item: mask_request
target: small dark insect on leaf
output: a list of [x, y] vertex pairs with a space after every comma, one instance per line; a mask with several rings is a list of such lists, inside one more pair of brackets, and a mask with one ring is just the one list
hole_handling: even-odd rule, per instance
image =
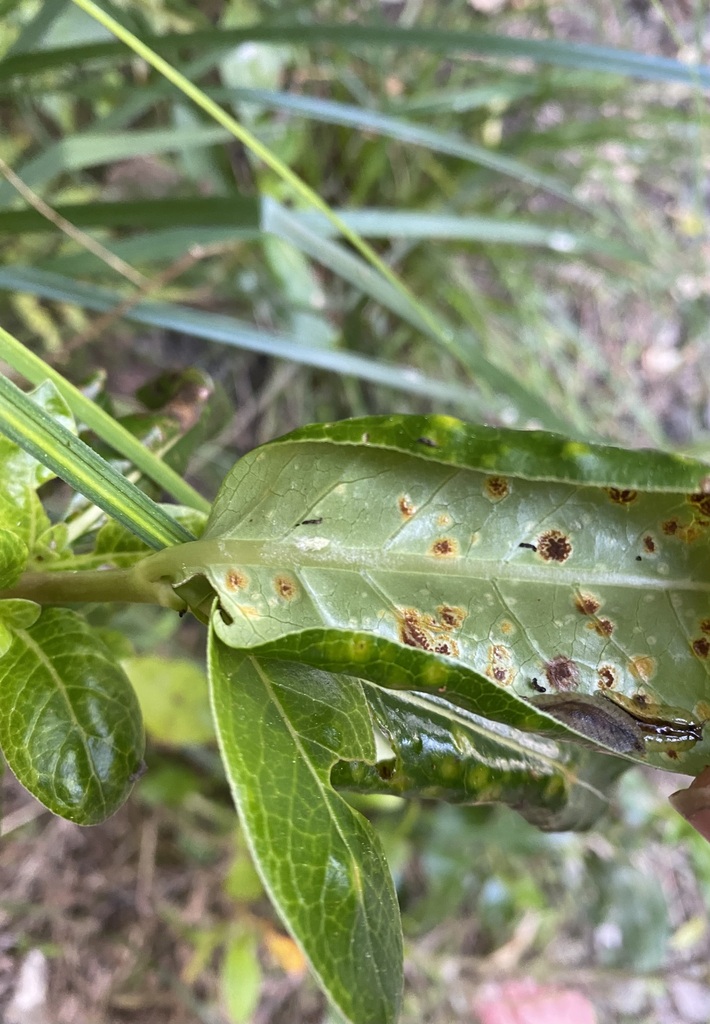
[[309, 519], [301, 521], [300, 525], [320, 525], [323, 521], [323, 517]]
[[537, 552], [537, 547], [533, 544], [525, 542], [521, 542], [517, 547], [527, 549], [534, 551], [532, 552]]
[[546, 687], [540, 684], [536, 677], [530, 680], [531, 687], [539, 693], [546, 693]]
[[438, 448], [439, 446], [433, 439], [426, 437], [419, 437], [416, 442], [432, 448]]

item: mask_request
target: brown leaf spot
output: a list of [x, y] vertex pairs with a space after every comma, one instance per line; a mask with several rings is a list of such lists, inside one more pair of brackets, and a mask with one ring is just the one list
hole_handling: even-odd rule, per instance
[[451, 538], [444, 537], [437, 540], [431, 545], [431, 554], [437, 557], [452, 557], [456, 555], [457, 551], [457, 546], [456, 541]]
[[610, 665], [602, 665], [598, 670], [599, 685], [604, 689], [610, 689], [614, 687], [616, 679], [616, 673], [614, 668]]
[[484, 485], [484, 494], [493, 502], [499, 502], [506, 498], [510, 492], [509, 483], [505, 477], [497, 476], [491, 476], [486, 478]]
[[702, 632], [706, 634], [710, 634], [710, 618], [704, 618], [700, 623], [700, 628]]
[[597, 619], [592, 625], [592, 627], [597, 634], [601, 636], [612, 636], [614, 629], [614, 624], [608, 619]]
[[413, 608], [407, 608], [400, 611], [399, 628], [400, 640], [406, 645], [433, 652], [450, 656], [459, 656], [459, 646], [446, 631], [446, 627], [439, 623], [430, 615], [424, 614]]
[[620, 489], [611, 487], [613, 488], [607, 488], [607, 492], [611, 500], [616, 503], [622, 505], [628, 505], [634, 502], [638, 496], [638, 491], [631, 489]]
[[710, 517], [710, 494], [698, 493], [689, 495], [688, 500], [705, 517]]
[[437, 608], [437, 612], [441, 622], [446, 627], [452, 629], [457, 629], [461, 627], [466, 617], [466, 613], [462, 608], [455, 606], [442, 605]]
[[232, 591], [244, 589], [248, 586], [249, 581], [247, 576], [243, 573], [236, 569], [229, 569], [225, 576], [225, 585], [227, 589]]
[[565, 562], [569, 557], [572, 551], [572, 546], [568, 538], [565, 534], [558, 530], [553, 529], [546, 532], [538, 537], [537, 542], [538, 553], [546, 561]]
[[292, 578], [286, 575], [278, 575], [275, 579], [275, 588], [280, 597], [286, 600], [292, 600], [298, 593], [298, 585]]
[[557, 691], [572, 691], [577, 689], [579, 685], [579, 669], [575, 662], [563, 655], [559, 655], [545, 665], [545, 673], [549, 683], [552, 688]]
[[594, 596], [590, 594], [580, 593], [576, 595], [574, 603], [577, 610], [580, 614], [587, 615], [593, 615], [598, 611], [601, 606], [601, 602]]
[[459, 653], [459, 648], [457, 643], [451, 639], [446, 640], [442, 640], [437, 643], [434, 648], [435, 652], [444, 655], [456, 657]]
[[414, 609], [409, 608], [402, 610], [400, 624], [400, 638], [405, 645], [418, 648], [425, 650], [432, 650], [432, 645], [430, 636], [423, 626], [421, 613]]
[[653, 537], [650, 534], [643, 537], [643, 545], [644, 549], [648, 554], [652, 554], [656, 552], [656, 543]]
[[693, 641], [691, 646], [694, 652], [699, 658], [706, 659], [710, 653], [710, 640], [706, 637], [700, 637]]
[[633, 676], [644, 681], [648, 681], [656, 673], [656, 662], [654, 658], [647, 655], [632, 656], [629, 662], [629, 667]]
[[501, 685], [509, 685], [513, 682], [514, 676], [514, 669], [512, 663], [512, 658], [510, 650], [505, 646], [501, 644], [492, 644], [488, 649], [488, 660], [486, 670], [486, 675], [493, 680]]
[[404, 518], [409, 518], [413, 516], [415, 512], [415, 508], [410, 498], [406, 495], [401, 495], [398, 499], [398, 505], [400, 512]]
[[662, 523], [663, 532], [668, 535], [676, 537], [680, 541], [690, 544], [694, 542], [699, 538], [703, 536], [704, 531], [710, 524], [707, 520], [696, 520], [685, 526], [680, 523], [677, 518], [673, 518]]
[[666, 756], [672, 760], [678, 760], [678, 751], [671, 749], [665, 751]]

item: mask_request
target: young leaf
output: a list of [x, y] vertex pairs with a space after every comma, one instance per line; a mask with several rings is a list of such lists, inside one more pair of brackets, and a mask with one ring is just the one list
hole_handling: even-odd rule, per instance
[[339, 758], [374, 759], [374, 747], [367, 705], [357, 680], [335, 677], [286, 663], [265, 663], [224, 646], [213, 633], [210, 640], [209, 670], [213, 710], [220, 747], [240, 819], [264, 885], [290, 931], [307, 956], [319, 982], [339, 1011], [353, 1024], [390, 1024], [396, 1020], [400, 1000], [402, 944], [398, 910], [390, 873], [373, 829], [330, 787], [330, 768]]
[[[630, 452], [570, 441], [553, 435], [471, 427], [448, 418], [394, 417], [312, 427], [244, 456], [225, 480], [201, 541], [155, 559], [182, 561], [176, 582], [203, 574], [220, 599], [213, 628], [229, 646], [354, 674], [392, 688], [436, 692], [478, 714], [524, 729], [546, 727], [541, 710], [555, 715], [556, 707], [531, 708], [541, 691], [570, 705], [570, 696], [581, 695], [570, 715], [559, 713], [572, 727], [618, 752], [631, 753], [599, 737], [620, 711], [645, 738], [635, 756], [668, 769], [699, 772], [710, 756], [702, 725], [709, 719], [708, 674], [710, 667], [710, 498], [706, 465], [661, 452]], [[593, 728], [573, 724], [577, 710]]]
[[125, 674], [112, 659], [109, 651], [80, 616], [66, 609], [49, 608], [31, 626], [14, 625], [12, 643], [0, 662], [0, 746], [11, 769], [27, 789], [54, 813], [80, 824], [95, 824], [105, 819], [125, 801], [142, 763], [144, 740], [139, 705]]

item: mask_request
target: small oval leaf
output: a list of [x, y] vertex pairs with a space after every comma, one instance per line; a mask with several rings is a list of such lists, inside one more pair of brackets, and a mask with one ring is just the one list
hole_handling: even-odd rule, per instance
[[107, 648], [78, 614], [65, 609], [49, 608], [29, 628], [14, 628], [11, 646], [0, 662], [0, 746], [11, 769], [27, 789], [52, 812], [80, 824], [95, 824], [105, 819], [123, 803], [142, 764], [144, 740], [139, 704], [125, 674], [112, 658]]

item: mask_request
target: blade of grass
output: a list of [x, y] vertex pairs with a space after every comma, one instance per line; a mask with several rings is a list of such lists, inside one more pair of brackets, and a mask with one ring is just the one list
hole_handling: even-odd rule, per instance
[[[636, 261], [643, 259], [642, 254], [614, 240], [514, 218], [468, 216], [455, 213], [377, 208], [350, 209], [333, 208], [338, 217], [365, 238], [429, 239], [464, 242], [483, 242], [521, 246], [541, 246], [563, 255], [595, 254]], [[258, 238], [261, 230], [261, 199], [237, 196], [191, 197], [173, 199], [57, 205], [54, 211], [80, 228], [162, 228], [171, 248], [160, 256], [173, 255], [182, 246]], [[53, 231], [52, 225], [35, 210], [0, 210], [0, 226], [4, 234], [22, 234]], [[320, 213], [301, 210], [291, 212], [291, 216], [322, 237], [335, 237], [339, 234]], [[135, 253], [148, 248], [148, 238], [143, 234], [120, 242], [112, 242], [112, 251], [123, 258], [138, 259]]]
[[[259, 330], [232, 317], [206, 313], [176, 304], [162, 303], [142, 303], [124, 313], [125, 319], [190, 334], [194, 336], [347, 376], [352, 376], [399, 391], [466, 409], [471, 417], [491, 407], [479, 402], [473, 387], [435, 379], [410, 367], [383, 362], [350, 353], [302, 346], [292, 336]], [[7, 267], [0, 269], [0, 290], [27, 292], [51, 300], [73, 303], [97, 311], [111, 310], [123, 301], [123, 296], [110, 290], [30, 268]]]
[[[590, 44], [569, 43], [552, 39], [540, 40], [467, 31], [385, 25], [370, 26], [361, 24], [348, 25], [283, 23], [278, 25], [257, 24], [231, 29], [221, 28], [145, 37], [145, 44], [167, 56], [175, 56], [192, 51], [205, 55], [208, 50], [221, 54], [243, 43], [251, 41], [313, 45], [328, 42], [351, 50], [359, 47], [407, 49], [416, 48], [449, 55], [462, 53], [509, 59], [526, 58], [541, 63], [656, 81], [667, 81], [710, 89], [710, 68], [703, 65], [691, 67], [674, 59]], [[30, 54], [17, 54], [0, 63], [0, 80], [22, 79], [55, 68], [85, 68], [88, 61], [96, 60], [124, 60], [125, 52], [120, 43], [100, 42], [79, 46], [51, 48]]]
[[111, 447], [128, 459], [149, 478], [162, 487], [180, 503], [207, 512], [211, 505], [165, 463], [146, 448], [111, 416], [79, 391], [60, 374], [22, 344], [0, 326], [0, 358], [36, 386], [46, 379], [50, 379], [64, 398], [77, 419], [84, 422]]
[[112, 517], [124, 525], [151, 546], [156, 549], [193, 540], [193, 536], [133, 484], [127, 480], [87, 445], [49, 415], [6, 377], [0, 373], [0, 431]]

